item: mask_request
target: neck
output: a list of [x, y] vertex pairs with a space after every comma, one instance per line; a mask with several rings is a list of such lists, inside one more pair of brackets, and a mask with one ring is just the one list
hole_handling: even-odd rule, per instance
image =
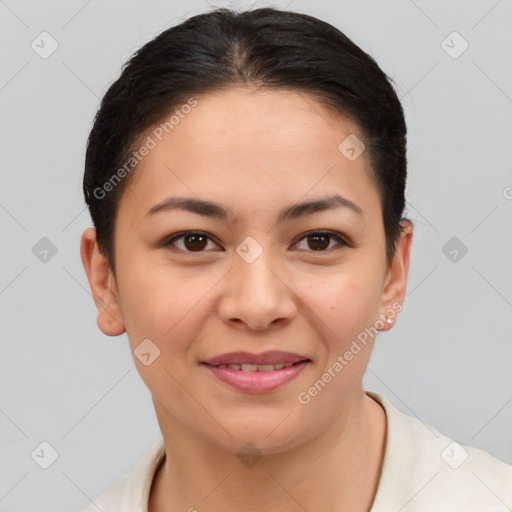
[[166, 446], [166, 456], [154, 478], [149, 504], [149, 512], [161, 512], [172, 510], [211, 512], [221, 510], [227, 512], [243, 510], [249, 512], [264, 510], [271, 504], [273, 512], [288, 512], [300, 510], [321, 510], [363, 512], [370, 511], [377, 489], [385, 450], [386, 418], [384, 409], [360, 388], [354, 395], [347, 410], [341, 411], [337, 419], [311, 439], [283, 452], [262, 456], [256, 463], [244, 465], [236, 455], [193, 434], [176, 420], [165, 415], [155, 403], [155, 407]]

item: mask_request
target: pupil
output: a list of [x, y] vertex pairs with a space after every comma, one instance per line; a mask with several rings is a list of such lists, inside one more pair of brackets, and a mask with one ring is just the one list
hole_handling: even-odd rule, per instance
[[[205, 240], [206, 242], [206, 237], [202, 235], [198, 234], [193, 234], [185, 237], [185, 245], [186, 245], [188, 249], [202, 249], [206, 245]], [[190, 244], [186, 243], [188, 242], [195, 239], [195, 243], [194, 241]]]
[[328, 235], [321, 234], [319, 235], [313, 235], [309, 237], [310, 242], [311, 240], [315, 241], [312, 243], [316, 243], [321, 239], [323, 239], [324, 243], [320, 243], [321, 247], [310, 247], [315, 250], [319, 250], [324, 249], [328, 247], [329, 243], [328, 241], [329, 237]]

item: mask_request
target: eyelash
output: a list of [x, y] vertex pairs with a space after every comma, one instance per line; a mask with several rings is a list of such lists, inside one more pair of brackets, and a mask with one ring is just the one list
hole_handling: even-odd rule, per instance
[[[296, 243], [298, 243], [307, 238], [313, 235], [325, 235], [337, 241], [341, 247], [345, 246], [350, 247], [354, 246], [339, 233], [326, 230], [320, 230], [318, 231], [311, 231], [304, 234]], [[184, 231], [175, 234], [170, 237], [165, 239], [162, 243], [163, 247], [171, 246], [175, 241], [183, 238], [189, 235], [201, 235], [212, 241], [214, 241], [212, 237], [205, 232], [197, 231]], [[194, 253], [200, 254], [206, 252], [205, 250], [197, 251], [193, 251], [181, 249], [174, 247], [176, 249], [183, 252]], [[305, 252], [317, 253], [328, 252], [334, 248], [329, 249], [319, 250], [318, 251], [310, 250]]]

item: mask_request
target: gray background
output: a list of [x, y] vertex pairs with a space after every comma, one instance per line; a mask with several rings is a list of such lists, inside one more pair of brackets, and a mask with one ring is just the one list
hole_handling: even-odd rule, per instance
[[[125, 335], [109, 339], [96, 326], [96, 311], [80, 259], [79, 244], [81, 234], [91, 223], [81, 192], [85, 143], [100, 99], [129, 56], [153, 36], [188, 17], [210, 9], [205, 1], [91, 1], [43, 2], [0, 0], [0, 151], [1, 189], [0, 300], [2, 334], [0, 364], [0, 511], [78, 511], [130, 469], [160, 434], [149, 393], [136, 372]], [[391, 331], [380, 334], [365, 380], [365, 388], [384, 393], [399, 409], [430, 424], [462, 444], [479, 447], [512, 465], [512, 230], [512, 97], [511, 32], [512, 6], [511, 0], [451, 1], [286, 1], [271, 4], [314, 15], [334, 24], [377, 60], [382, 69], [394, 79], [406, 112], [409, 134], [408, 216], [416, 222], [407, 295], [399, 321]], [[30, 457], [43, 440], [51, 444], [60, 456], [46, 471]], [[60, 46], [45, 60], [30, 47], [43, 30], [49, 32]], [[450, 57], [440, 44], [455, 30], [469, 43], [469, 48], [457, 58]], [[43, 236], [51, 240], [58, 251], [41, 262], [32, 249]], [[469, 250], [455, 262], [444, 246], [454, 236]], [[448, 39], [452, 52], [461, 49], [460, 41]]]

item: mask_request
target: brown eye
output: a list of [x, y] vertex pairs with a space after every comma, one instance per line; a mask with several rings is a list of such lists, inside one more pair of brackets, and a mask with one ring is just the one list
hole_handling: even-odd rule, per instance
[[329, 245], [330, 238], [328, 235], [322, 234], [318, 234], [320, 235], [312, 235], [308, 237], [309, 247], [313, 249], [314, 250], [322, 250], [326, 249]]
[[[166, 240], [162, 245], [165, 246], [175, 245], [179, 249], [185, 252], [204, 252], [204, 250], [208, 244], [210, 237], [205, 234], [198, 232], [186, 232], [177, 234]], [[182, 243], [182, 247], [178, 247], [178, 245], [174, 242], [181, 241]]]
[[193, 250], [200, 250], [204, 249], [207, 244], [207, 239], [204, 235], [198, 234], [193, 234], [184, 236], [184, 244], [188, 249]]
[[335, 233], [331, 232], [312, 232], [305, 235], [301, 240], [306, 239], [308, 248], [313, 251], [318, 252], [324, 251], [333, 247], [329, 247], [330, 243], [333, 239], [339, 244], [337, 245], [345, 246], [349, 245], [342, 237]]
[[[162, 244], [163, 247], [172, 246], [184, 252], [191, 252], [200, 253], [205, 251], [209, 241], [212, 241], [211, 237], [201, 232], [190, 231], [178, 233], [166, 239]], [[335, 232], [325, 231], [309, 232], [301, 238], [299, 243], [303, 240], [307, 240], [306, 252], [325, 252], [336, 247], [330, 247], [333, 240], [337, 242], [339, 246], [352, 246], [345, 239]], [[177, 242], [181, 242], [180, 246]]]

